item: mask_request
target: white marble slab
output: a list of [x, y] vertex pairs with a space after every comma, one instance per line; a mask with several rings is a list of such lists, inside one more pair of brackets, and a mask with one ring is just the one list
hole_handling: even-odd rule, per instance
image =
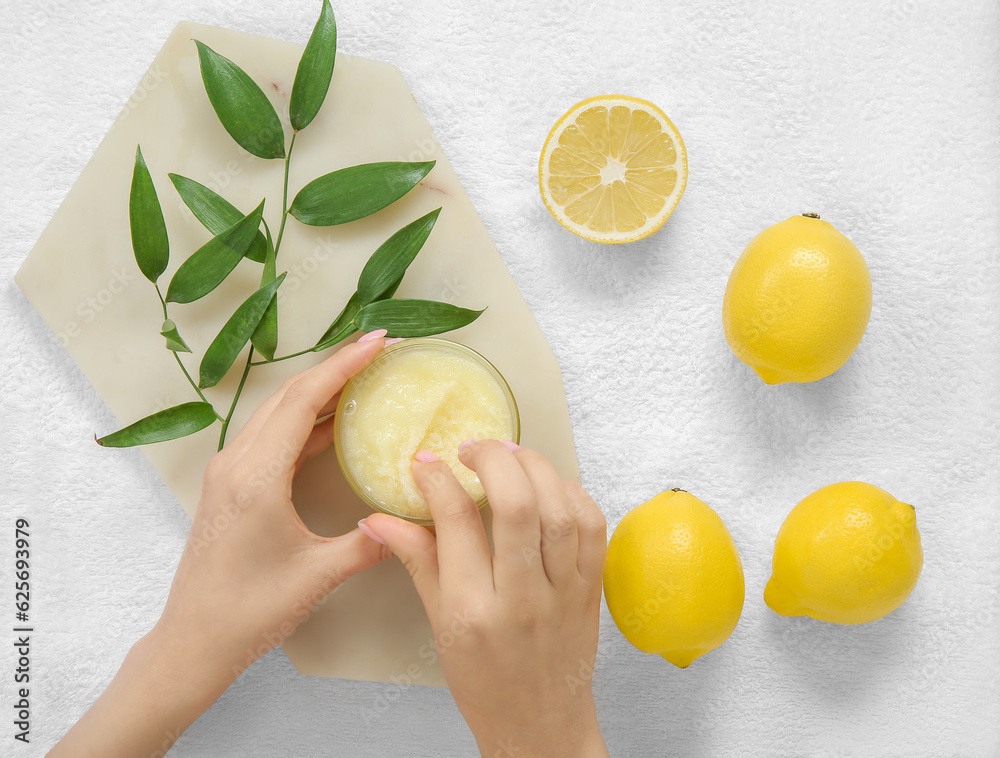
[[[154, 290], [139, 272], [132, 255], [128, 222], [128, 199], [135, 145], [140, 142], [163, 208], [171, 243], [171, 264], [161, 280], [165, 284], [182, 260], [210, 237], [179, 200], [166, 174], [173, 171], [207, 184], [247, 213], [266, 195], [265, 217], [275, 231], [279, 222], [283, 163], [252, 158], [231, 140], [215, 116], [202, 85], [193, 37], [240, 64], [264, 89], [280, 114], [287, 114], [287, 102], [301, 46], [204, 25], [182, 23], [178, 25], [17, 274], [17, 283], [121, 422], [128, 423], [166, 406], [197, 399], [158, 337], [162, 316]], [[279, 355], [313, 345], [350, 295], [367, 256], [397, 228], [437, 207], [444, 207], [432, 235], [405, 278], [398, 296], [438, 299], [487, 310], [473, 325], [448, 335], [484, 353], [506, 377], [521, 407], [522, 443], [545, 452], [565, 478], [580, 478], [558, 363], [398, 69], [385, 63], [339, 54], [329, 97], [314, 123], [297, 138], [290, 179], [290, 195], [315, 176], [346, 166], [378, 160], [437, 160], [437, 165], [417, 189], [389, 208], [369, 218], [340, 227], [310, 228], [289, 219], [277, 269], [289, 273], [280, 291]], [[349, 581], [322, 604], [283, 647], [302, 673], [351, 679], [443, 686], [427, 619], [403, 567], [393, 560]], [[332, 450], [308, 466], [299, 477], [294, 499], [305, 522], [320, 534], [343, 533], [369, 512], [346, 487]], [[260, 266], [244, 261], [217, 292], [194, 304], [172, 307], [171, 314], [197, 358], [187, 356], [190, 371], [234, 308], [258, 283]], [[218, 427], [195, 436], [142, 449], [187, 513], [197, 505], [203, 467], [215, 449]], [[322, 359], [312, 355], [253, 371], [235, 418], [232, 433], [288, 375]], [[238, 369], [207, 394], [223, 408], [235, 389]]]

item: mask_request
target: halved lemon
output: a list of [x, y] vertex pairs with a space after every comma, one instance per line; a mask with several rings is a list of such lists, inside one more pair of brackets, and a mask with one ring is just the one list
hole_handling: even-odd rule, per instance
[[673, 212], [683, 193], [687, 178], [687, 156], [680, 134], [662, 110], [648, 101], [623, 95], [605, 95], [591, 98], [578, 103], [562, 116], [549, 133], [541, 154], [539, 169], [540, 191], [546, 206], [559, 223], [577, 235], [596, 242], [621, 243], [639, 240], [656, 232]]

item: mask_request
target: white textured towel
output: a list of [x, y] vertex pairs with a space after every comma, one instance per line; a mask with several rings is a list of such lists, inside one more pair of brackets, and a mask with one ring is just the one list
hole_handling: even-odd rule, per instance
[[[665, 488], [681, 486], [708, 502], [727, 522], [742, 555], [748, 590], [742, 620], [729, 642], [684, 672], [630, 647], [604, 612], [595, 686], [601, 724], [614, 756], [1000, 756], [1000, 474], [1000, 260], [1000, 23], [996, 2], [909, 0], [829, 2], [511, 2], [338, 0], [341, 50], [398, 64], [562, 363], [583, 477], [614, 526], [626, 511]], [[3, 145], [0, 332], [3, 336], [0, 508], [0, 678], [5, 717], [0, 722], [0, 755], [39, 756], [79, 717], [110, 679], [128, 648], [156, 619], [186, 535], [187, 518], [137, 451], [109, 457], [89, 440], [115, 421], [13, 283], [13, 275], [177, 21], [188, 19], [304, 42], [319, 10], [319, 0], [171, 0], [137, 3], [53, 0], [4, 4], [0, 34], [3, 87], [0, 134]], [[721, 298], [730, 268], [746, 243], [762, 228], [803, 210], [818, 212], [851, 238], [869, 261], [875, 296], [871, 322], [860, 348], [842, 370], [815, 385], [766, 387], [728, 351], [721, 329]], [[280, 651], [255, 664], [176, 745], [177, 756], [465, 756], [476, 749], [447, 692], [299, 677]], [[786, 513], [803, 497], [823, 484], [850, 479], [869, 480], [915, 506], [925, 552], [924, 574], [907, 604], [884, 620], [855, 628], [777, 617], [762, 604], [774, 536]], [[686, 139], [691, 177], [679, 208], [659, 235], [628, 247], [598, 246], [573, 237], [550, 218], [537, 193], [537, 156], [550, 125], [576, 100], [612, 91], [652, 99], [668, 113]], [[14, 742], [12, 550], [16, 517], [31, 521], [32, 551], [31, 745]]]

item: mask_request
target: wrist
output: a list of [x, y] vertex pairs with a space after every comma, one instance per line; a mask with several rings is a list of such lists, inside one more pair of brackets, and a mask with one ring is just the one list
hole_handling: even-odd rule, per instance
[[131, 650], [126, 662], [134, 658], [136, 663], [145, 667], [150, 677], [180, 701], [195, 704], [207, 699], [206, 708], [226, 690], [243, 670], [230, 655], [222, 655], [223, 651], [216, 651], [209, 640], [199, 639], [195, 634], [168, 624], [162, 618]]
[[602, 737], [598, 731], [593, 735], [576, 740], [560, 740], [557, 745], [528, 744], [514, 738], [510, 738], [479, 745], [481, 758], [608, 758], [609, 754]]
[[93, 706], [50, 752], [52, 756], [80, 758], [123, 758], [141, 755], [163, 755], [180, 736], [222, 693], [235, 677], [226, 675], [224, 670], [205, 664], [184, 641], [168, 633], [159, 625], [133, 645], [111, 683]]
[[538, 723], [523, 726], [518, 729], [508, 729], [502, 735], [494, 730], [489, 730], [475, 736], [482, 758], [566, 758], [608, 758], [609, 754], [600, 731], [595, 708], [591, 702], [584, 713], [574, 718], [555, 719], [552, 713], [540, 713]]

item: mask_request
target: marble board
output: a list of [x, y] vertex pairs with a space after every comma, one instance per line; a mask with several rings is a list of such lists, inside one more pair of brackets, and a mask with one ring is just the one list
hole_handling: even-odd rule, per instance
[[[266, 195], [265, 220], [277, 228], [284, 163], [255, 158], [234, 143], [215, 116], [201, 83], [195, 38], [238, 63], [264, 90], [287, 125], [288, 100], [301, 45], [183, 21], [175, 29], [18, 272], [16, 282], [123, 425], [168, 406], [198, 399], [158, 337], [162, 316], [155, 292], [138, 271], [130, 245], [128, 199], [136, 145], [140, 143], [162, 205], [171, 243], [171, 261], [162, 282], [210, 236], [179, 199], [166, 174], [173, 171], [208, 185], [246, 214]], [[402, 200], [368, 218], [338, 227], [312, 228], [289, 219], [277, 269], [289, 273], [280, 291], [279, 355], [313, 345], [353, 291], [364, 261], [393, 231], [439, 206], [443, 209], [433, 233], [405, 277], [397, 296], [444, 300], [464, 307], [488, 309], [474, 324], [446, 335], [483, 353], [507, 378], [521, 411], [522, 443], [546, 454], [564, 478], [580, 479], [559, 365], [402, 76], [392, 64], [340, 54], [329, 95], [316, 120], [298, 136], [290, 176], [290, 196], [312, 178], [348, 165], [385, 160], [438, 161], [425, 180]], [[444, 686], [429, 624], [405, 569], [394, 559], [350, 580], [325, 600], [282, 646], [300, 673], [358, 680]], [[370, 511], [346, 487], [332, 449], [306, 466], [297, 479], [294, 500], [304, 523], [319, 534], [345, 533]], [[187, 359], [192, 372], [221, 325], [259, 281], [259, 266], [245, 260], [212, 297], [172, 309], [171, 315], [196, 355]], [[216, 445], [217, 435], [208, 430], [191, 437], [141, 448], [188, 515], [198, 504], [202, 472]], [[255, 407], [289, 375], [323, 359], [311, 354], [253, 371], [230, 430], [235, 434]], [[222, 406], [235, 390], [240, 371], [234, 370], [207, 396]], [[108, 449], [124, 466], [135, 465], [127, 452]]]

